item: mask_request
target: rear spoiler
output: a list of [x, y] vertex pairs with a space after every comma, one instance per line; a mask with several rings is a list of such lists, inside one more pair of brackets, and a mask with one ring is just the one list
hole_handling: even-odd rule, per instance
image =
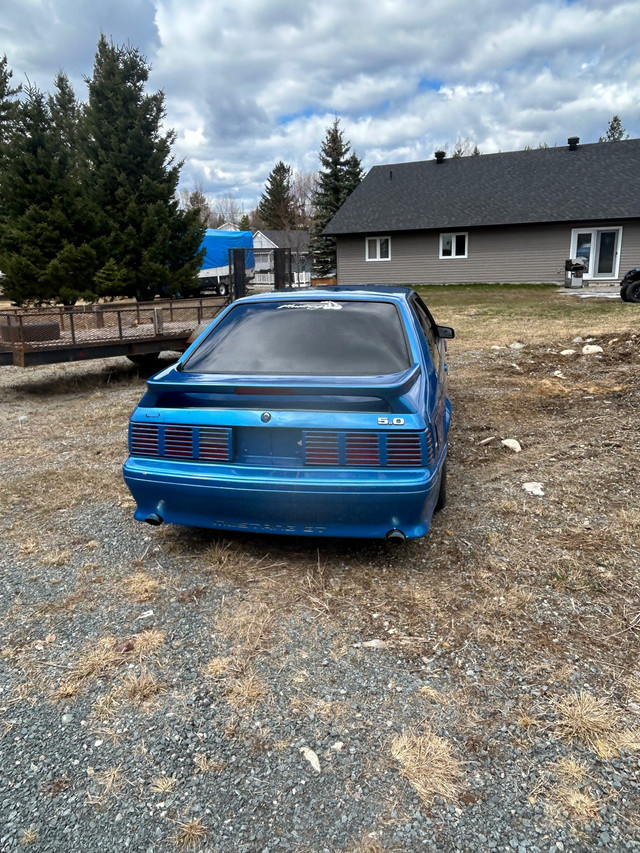
[[353, 377], [349, 376], [332, 378], [322, 377], [292, 380], [288, 377], [271, 376], [260, 379], [252, 377], [228, 375], [214, 377], [208, 374], [180, 373], [171, 367], [164, 375], [160, 374], [148, 380], [148, 392], [155, 397], [168, 392], [220, 394], [234, 394], [264, 396], [286, 395], [309, 396], [377, 396], [391, 405], [411, 389], [420, 375], [422, 369], [419, 363], [415, 363], [402, 373], [370, 377]]

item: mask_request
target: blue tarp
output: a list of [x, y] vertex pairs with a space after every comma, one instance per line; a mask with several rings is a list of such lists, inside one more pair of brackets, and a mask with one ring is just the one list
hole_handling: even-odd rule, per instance
[[205, 248], [205, 255], [201, 266], [202, 270], [229, 266], [229, 249], [246, 249], [245, 256], [245, 269], [251, 269], [255, 268], [255, 262], [253, 248], [253, 235], [251, 231], [232, 231], [213, 229], [207, 229], [201, 245]]

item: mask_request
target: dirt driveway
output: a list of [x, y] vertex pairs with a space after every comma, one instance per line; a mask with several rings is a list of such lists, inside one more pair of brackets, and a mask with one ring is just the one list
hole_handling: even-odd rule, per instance
[[[0, 776], [0, 850], [69, 850], [119, 850], [303, 851], [512, 850], [635, 850], [640, 846], [640, 307], [611, 300], [569, 300], [550, 288], [424, 288], [425, 299], [438, 321], [457, 328], [450, 346], [450, 390], [454, 409], [449, 468], [449, 503], [426, 538], [402, 545], [242, 536], [133, 523], [131, 501], [121, 479], [128, 418], [145, 382], [123, 359], [34, 369], [0, 368], [0, 592]], [[516, 439], [520, 453], [501, 442]]]

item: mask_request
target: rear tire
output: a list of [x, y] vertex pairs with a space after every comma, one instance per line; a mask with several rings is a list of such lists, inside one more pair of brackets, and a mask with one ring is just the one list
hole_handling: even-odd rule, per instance
[[434, 512], [438, 512], [446, 507], [447, 499], [447, 464], [445, 459], [442, 467], [440, 480], [438, 497], [435, 505]]
[[624, 284], [621, 288], [620, 290], [620, 294], [621, 300], [627, 302], [629, 301], [626, 294], [628, 284]]
[[640, 280], [629, 283], [624, 289], [624, 297], [621, 292], [621, 295], [624, 301], [635, 303], [640, 303]]
[[131, 355], [127, 355], [127, 358], [133, 363], [141, 369], [145, 371], [151, 371], [155, 369], [158, 363], [160, 354], [159, 352], [152, 353]]

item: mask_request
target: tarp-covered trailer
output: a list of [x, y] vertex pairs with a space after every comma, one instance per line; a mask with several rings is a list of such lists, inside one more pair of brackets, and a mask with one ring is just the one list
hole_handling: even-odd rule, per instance
[[222, 295], [227, 295], [230, 288], [229, 252], [233, 249], [244, 249], [244, 255], [246, 278], [253, 278], [255, 271], [255, 263], [253, 247], [253, 235], [251, 231], [231, 231], [219, 229], [207, 229], [202, 242], [202, 246], [205, 250], [205, 254], [199, 274], [200, 282], [199, 293], [212, 291]]

